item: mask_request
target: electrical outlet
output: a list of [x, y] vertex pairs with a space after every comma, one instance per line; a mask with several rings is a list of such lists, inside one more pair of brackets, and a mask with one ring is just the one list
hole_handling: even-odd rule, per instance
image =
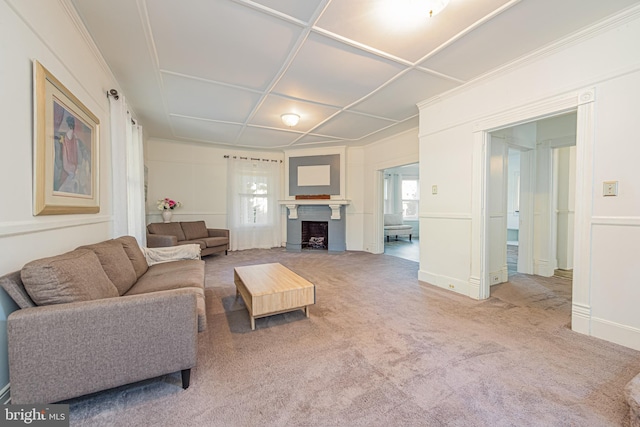
[[498, 284], [500, 281], [500, 276], [498, 275], [494, 275], [492, 278], [492, 284]]
[[453, 284], [449, 284], [449, 288], [451, 289], [455, 289], [455, 286]]
[[607, 181], [603, 182], [603, 196], [617, 196], [618, 194], [618, 181]]

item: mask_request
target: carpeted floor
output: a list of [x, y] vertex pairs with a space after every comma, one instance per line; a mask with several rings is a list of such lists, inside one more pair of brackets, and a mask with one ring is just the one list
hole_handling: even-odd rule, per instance
[[[570, 331], [570, 282], [556, 278], [535, 278], [517, 274], [510, 277], [510, 282], [492, 287], [492, 298], [481, 302], [417, 282], [418, 263], [391, 256], [352, 252], [336, 255], [310, 251], [296, 254], [276, 249], [241, 251], [207, 258], [207, 302], [209, 329], [199, 336], [198, 366], [193, 370], [190, 389], [182, 390], [178, 373], [126, 386], [71, 401], [71, 424], [93, 426], [336, 426], [340, 425], [387, 426], [623, 426], [629, 422], [628, 407], [623, 398], [623, 386], [640, 371], [640, 352]], [[233, 266], [279, 262], [316, 284], [317, 301], [308, 320], [301, 311], [256, 320], [256, 330], [251, 332], [248, 316], [241, 300], [236, 300], [233, 279]]]

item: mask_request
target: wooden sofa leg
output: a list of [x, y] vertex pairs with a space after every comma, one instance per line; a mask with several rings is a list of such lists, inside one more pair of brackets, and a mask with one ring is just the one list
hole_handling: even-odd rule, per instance
[[191, 369], [186, 369], [181, 371], [182, 381], [182, 387], [183, 389], [187, 389], [189, 387], [190, 383], [190, 377]]
[[409, 234], [409, 240], [412, 241], [412, 236], [413, 235]]
[[229, 254], [228, 253], [227, 249], [226, 251], [225, 249], [225, 255]]

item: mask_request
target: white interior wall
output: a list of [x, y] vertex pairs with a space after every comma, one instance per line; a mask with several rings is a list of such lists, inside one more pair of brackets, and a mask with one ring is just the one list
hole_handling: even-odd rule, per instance
[[508, 147], [503, 138], [492, 137], [490, 143], [490, 164], [488, 188], [488, 205], [490, 254], [489, 267], [490, 284], [494, 285], [508, 281], [508, 273], [506, 261], [507, 229], [507, 204], [508, 198], [507, 194], [508, 154]]
[[[75, 12], [64, 2], [28, 2], [16, 0], [8, 0], [0, 2], [0, 64], [0, 91], [5, 101], [0, 106], [0, 115], [3, 119], [5, 134], [0, 143], [6, 156], [0, 171], [0, 178], [5, 184], [2, 191], [3, 200], [11, 201], [0, 212], [0, 275], [20, 269], [24, 264], [32, 260], [65, 252], [83, 244], [94, 243], [111, 237], [111, 175], [109, 106], [105, 91], [118, 86], [96, 49], [88, 43]], [[99, 180], [100, 210], [99, 214], [32, 216], [33, 89], [32, 68], [33, 58], [40, 62], [100, 119], [99, 144]], [[0, 289], [0, 391], [9, 381], [7, 361], [6, 318], [16, 307], [8, 296]]]
[[[519, 209], [519, 196], [520, 190], [519, 186], [520, 180], [520, 151], [515, 149], [509, 149], [508, 154], [508, 169], [507, 220], [507, 229], [510, 230], [518, 231], [520, 226]], [[517, 239], [514, 238], [514, 242], [517, 243]]]
[[[364, 170], [362, 191], [361, 195], [362, 213], [363, 245], [360, 250], [375, 253], [384, 253], [383, 216], [383, 170], [394, 167], [419, 162], [418, 128], [416, 128], [363, 147], [364, 155]], [[349, 241], [346, 245], [349, 249]]]
[[535, 182], [534, 213], [534, 222], [533, 226], [534, 230], [533, 248], [534, 260], [534, 274], [548, 277], [553, 276], [556, 265], [555, 252], [553, 248], [554, 243], [552, 239], [551, 226], [551, 218], [553, 186], [552, 175], [553, 162], [552, 151], [548, 141], [538, 142], [535, 152], [535, 163], [536, 167]]
[[556, 255], [558, 268], [570, 271], [573, 267], [573, 252], [575, 204], [575, 188], [576, 146], [571, 146], [554, 149], [554, 170], [557, 171], [557, 177], [554, 184], [556, 188], [557, 199], [555, 212], [556, 216], [557, 232], [557, 248]]
[[[431, 238], [421, 240], [420, 279], [447, 288], [454, 284], [456, 291], [478, 296], [481, 288], [482, 244], [481, 204], [483, 187], [481, 130], [484, 123], [494, 123], [499, 116], [503, 126], [523, 119], [521, 110], [531, 114], [530, 120], [540, 118], [556, 105], [561, 110], [572, 102], [576, 106], [591, 102], [592, 107], [579, 109], [578, 132], [588, 138], [580, 151], [583, 168], [577, 184], [584, 199], [576, 200], [576, 216], [579, 204], [582, 211], [576, 238], [581, 272], [574, 271], [573, 322], [574, 330], [640, 349], [640, 319], [636, 314], [640, 293], [634, 268], [640, 261], [640, 169], [636, 166], [640, 153], [640, 145], [636, 144], [637, 126], [634, 116], [635, 102], [640, 94], [640, 52], [633, 42], [640, 38], [640, 7], [636, 7], [588, 31], [522, 60], [517, 66], [511, 66], [441, 97], [420, 104], [420, 162], [423, 181], [421, 227]], [[602, 181], [619, 180], [619, 196], [602, 198]], [[443, 186], [437, 196], [431, 196], [429, 189], [436, 183], [440, 185], [454, 183], [455, 191]], [[581, 123], [593, 123], [592, 129], [580, 128]], [[536, 105], [545, 101], [545, 109], [536, 110]]]
[[365, 152], [363, 147], [354, 147], [346, 149], [346, 197], [351, 203], [345, 207], [346, 217], [346, 250], [363, 250], [364, 240], [364, 230], [363, 226], [364, 218], [364, 197], [365, 181], [364, 177], [365, 165]]
[[[227, 228], [227, 162], [226, 155], [284, 161], [284, 154], [280, 152], [268, 152], [252, 150], [240, 150], [200, 143], [188, 143], [150, 138], [146, 143], [145, 162], [148, 172], [147, 223], [161, 222], [161, 211], [157, 209], [157, 200], [167, 197], [182, 203], [181, 207], [173, 210], [172, 221], [191, 221], [204, 220], [209, 228]], [[281, 188], [280, 199], [284, 198]]]

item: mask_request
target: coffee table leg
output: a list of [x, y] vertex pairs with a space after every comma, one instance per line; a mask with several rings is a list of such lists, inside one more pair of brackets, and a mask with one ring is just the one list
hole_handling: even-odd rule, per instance
[[254, 317], [250, 315], [251, 329], [251, 330], [255, 330], [255, 319]]
[[310, 316], [309, 310], [309, 306], [305, 306], [305, 314], [308, 319]]

